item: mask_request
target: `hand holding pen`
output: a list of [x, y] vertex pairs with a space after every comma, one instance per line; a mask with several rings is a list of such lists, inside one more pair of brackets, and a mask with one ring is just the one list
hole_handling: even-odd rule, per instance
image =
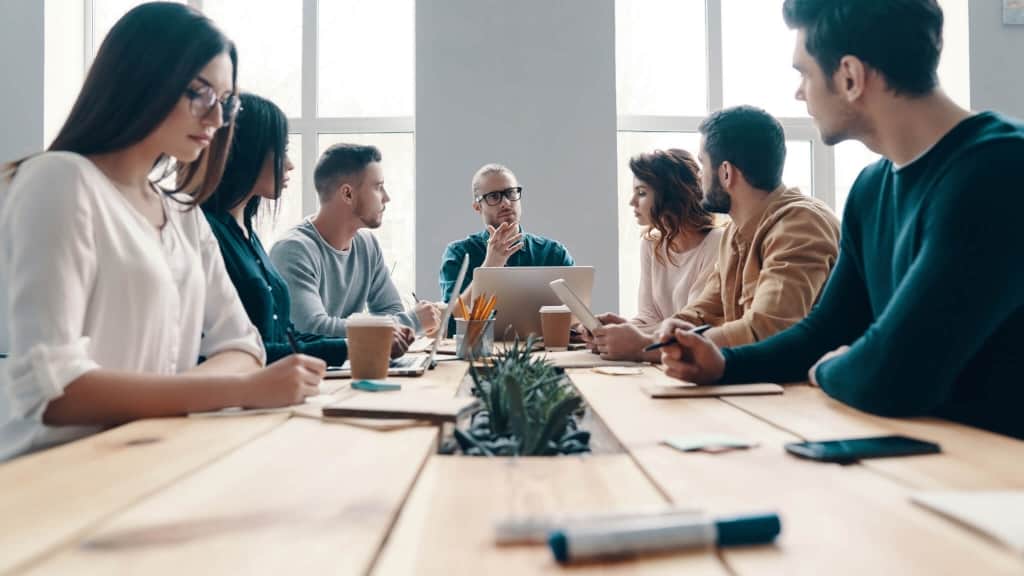
[[675, 319], [668, 319], [663, 324], [659, 336], [662, 362], [665, 366], [667, 375], [681, 380], [698, 384], [710, 384], [718, 382], [725, 373], [725, 359], [718, 347], [710, 340], [700, 335], [697, 331], [705, 331], [709, 328], [705, 326], [694, 328], [691, 324]]

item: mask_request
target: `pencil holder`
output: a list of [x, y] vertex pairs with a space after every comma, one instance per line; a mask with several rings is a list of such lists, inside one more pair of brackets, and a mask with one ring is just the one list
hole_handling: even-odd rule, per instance
[[487, 320], [467, 320], [460, 318], [456, 318], [456, 333], [455, 337], [456, 349], [456, 354], [459, 359], [468, 360], [472, 358], [481, 358], [488, 357], [492, 354], [494, 338], [494, 317]]

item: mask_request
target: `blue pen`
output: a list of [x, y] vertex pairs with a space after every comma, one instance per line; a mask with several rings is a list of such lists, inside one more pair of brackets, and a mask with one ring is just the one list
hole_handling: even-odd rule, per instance
[[571, 526], [551, 533], [548, 542], [555, 558], [560, 563], [567, 563], [651, 552], [660, 552], [679, 549], [715, 545], [723, 547], [772, 543], [781, 531], [781, 524], [778, 514], [766, 514], [713, 519], [704, 517], [691, 518], [669, 517], [656, 517], [618, 522]]

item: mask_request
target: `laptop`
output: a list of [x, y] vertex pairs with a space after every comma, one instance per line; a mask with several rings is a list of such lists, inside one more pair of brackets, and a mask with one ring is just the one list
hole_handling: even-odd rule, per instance
[[[453, 297], [450, 297], [444, 312], [432, 345], [430, 354], [426, 356], [422, 355], [406, 356], [390, 360], [388, 372], [388, 377], [400, 377], [421, 376], [429, 369], [433, 369], [437, 365], [436, 357], [439, 345], [444, 335], [444, 330], [454, 310], [454, 305], [458, 295], [453, 291]], [[328, 379], [335, 378], [351, 378], [351, 372], [350, 361], [346, 361], [341, 367], [328, 367], [324, 378]], [[466, 254], [462, 264], [454, 286], [461, 286], [467, 271], [470, 258]]]
[[549, 285], [553, 280], [564, 279], [565, 283], [586, 306], [590, 306], [595, 272], [594, 266], [550, 267], [480, 267], [475, 270], [473, 282], [474, 295], [483, 293], [496, 295], [497, 299], [494, 332], [495, 340], [511, 341], [517, 336], [523, 340], [531, 334], [542, 335], [539, 311], [543, 305], [562, 305], [562, 301]]

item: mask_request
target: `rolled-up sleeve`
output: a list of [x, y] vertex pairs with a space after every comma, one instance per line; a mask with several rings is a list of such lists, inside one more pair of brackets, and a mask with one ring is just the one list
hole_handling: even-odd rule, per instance
[[0, 210], [0, 293], [3, 297], [5, 332], [9, 340], [9, 358], [0, 365], [0, 456], [26, 446], [15, 446], [31, 439], [10, 438], [11, 430], [33, 430], [41, 426], [42, 414], [50, 401], [62, 395], [66, 386], [86, 372], [99, 367], [91, 357], [89, 339], [82, 337], [87, 307], [96, 272], [91, 209], [79, 167], [67, 159], [51, 157], [23, 164]]

